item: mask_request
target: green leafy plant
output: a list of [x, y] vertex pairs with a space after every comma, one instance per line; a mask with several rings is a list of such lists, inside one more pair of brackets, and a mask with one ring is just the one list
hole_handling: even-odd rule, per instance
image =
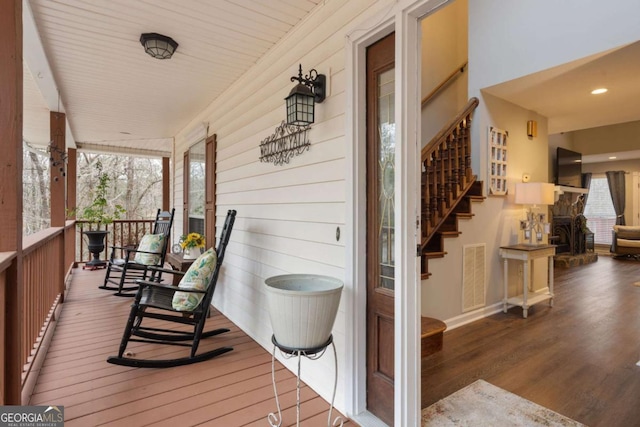
[[111, 181], [111, 177], [107, 173], [103, 171], [102, 162], [96, 161], [96, 168], [98, 171], [98, 183], [93, 194], [93, 199], [90, 205], [81, 210], [79, 219], [85, 220], [93, 224], [100, 226], [112, 223], [115, 219], [119, 219], [125, 211], [124, 207], [120, 204], [110, 205], [107, 199], [107, 193]]

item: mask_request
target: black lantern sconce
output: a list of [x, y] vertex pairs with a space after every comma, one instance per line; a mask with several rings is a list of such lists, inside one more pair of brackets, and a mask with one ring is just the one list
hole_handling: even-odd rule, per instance
[[178, 43], [170, 37], [155, 33], [142, 33], [140, 39], [140, 41], [143, 46], [146, 53], [155, 58], [160, 59], [170, 59], [178, 46]]
[[303, 77], [301, 64], [300, 63], [298, 76], [291, 77], [291, 81], [297, 81], [299, 82], [291, 91], [285, 99], [287, 112], [286, 119], [286, 124], [302, 126], [314, 123], [314, 107], [315, 103], [322, 103], [325, 98], [326, 92], [326, 76], [323, 74], [318, 74], [315, 69], [311, 69], [308, 74]]

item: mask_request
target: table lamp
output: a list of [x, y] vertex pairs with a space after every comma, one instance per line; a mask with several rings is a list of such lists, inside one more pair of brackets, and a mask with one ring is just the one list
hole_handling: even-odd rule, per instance
[[524, 237], [528, 240], [530, 245], [537, 245], [541, 243], [543, 233], [549, 233], [548, 224], [544, 224], [545, 214], [534, 214], [533, 209], [540, 205], [554, 205], [554, 184], [537, 182], [516, 183], [515, 194], [515, 204], [529, 205], [529, 209], [527, 213], [527, 220], [520, 222], [521, 228], [524, 232]]

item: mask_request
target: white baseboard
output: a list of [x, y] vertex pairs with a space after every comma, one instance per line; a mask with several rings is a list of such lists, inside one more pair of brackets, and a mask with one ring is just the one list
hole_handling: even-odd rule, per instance
[[455, 317], [450, 319], [444, 320], [447, 326], [447, 330], [451, 330], [456, 328], [481, 319], [502, 311], [503, 306], [503, 302], [499, 302], [492, 305], [484, 307], [480, 309], [471, 311]]

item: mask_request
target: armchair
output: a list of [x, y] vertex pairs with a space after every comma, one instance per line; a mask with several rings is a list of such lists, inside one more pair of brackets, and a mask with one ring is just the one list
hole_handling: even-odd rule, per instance
[[640, 226], [632, 226], [614, 225], [612, 232], [612, 243], [610, 251], [616, 256], [623, 256], [636, 258], [640, 256]]

